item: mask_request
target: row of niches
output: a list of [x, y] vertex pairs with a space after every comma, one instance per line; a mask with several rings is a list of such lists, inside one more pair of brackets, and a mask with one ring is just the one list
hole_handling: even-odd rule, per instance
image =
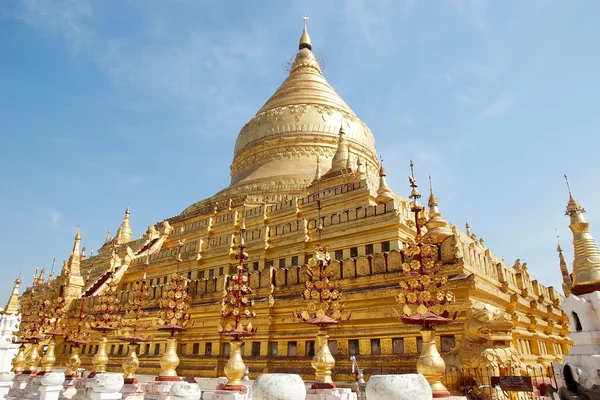
[[[390, 241], [383, 241], [383, 242], [361, 246], [354, 246], [343, 249], [337, 249], [330, 252], [333, 259], [340, 261], [351, 258], [356, 258], [360, 256], [366, 256], [378, 253], [390, 251], [392, 245]], [[261, 271], [266, 268], [275, 267], [280, 268], [297, 267], [301, 267], [300, 261], [306, 264], [313, 254], [306, 254], [302, 256], [281, 257], [275, 260], [269, 260], [253, 261], [243, 265], [251, 272]], [[226, 273], [230, 275], [235, 271], [236, 266], [223, 266], [216, 268], [212, 268], [204, 270], [183, 272], [189, 280], [212, 278], [220, 276]], [[165, 284], [168, 280], [168, 275], [150, 278], [146, 283], [150, 286]], [[123, 290], [130, 290], [134, 284], [141, 282], [128, 282], [123, 285]]]
[[[349, 356], [420, 354], [422, 346], [422, 337], [407, 337], [405, 338], [391, 338], [351, 339], [344, 341], [344, 346], [337, 340], [329, 340], [329, 346], [332, 355]], [[299, 341], [254, 341], [242, 344], [242, 354], [251, 357], [312, 357], [315, 353], [315, 340]], [[230, 354], [230, 344], [226, 342], [202, 342], [188, 343], [184, 342], [179, 344], [178, 352], [179, 356], [204, 356], [209, 357], [218, 356], [227, 358]], [[158, 356], [163, 354], [166, 348], [166, 343], [138, 343], [136, 354], [141, 357], [148, 356]], [[454, 335], [440, 335], [438, 346], [442, 354], [451, 352], [457, 343]], [[122, 343], [108, 344], [108, 356], [127, 356], [127, 344]], [[81, 355], [93, 357], [98, 350], [98, 345], [81, 345]], [[65, 344], [62, 348], [62, 354], [71, 354], [74, 346]]]
[[[552, 340], [548, 341], [536, 339], [517, 339], [517, 349], [520, 354], [529, 355], [555, 355], [559, 356], [567, 353], [569, 345], [567, 342], [561, 344], [553, 341]], [[567, 348], [563, 348], [564, 345]]]

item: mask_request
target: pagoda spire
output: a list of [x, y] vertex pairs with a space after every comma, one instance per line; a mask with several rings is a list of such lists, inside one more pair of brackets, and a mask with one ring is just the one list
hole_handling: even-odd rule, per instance
[[81, 239], [80, 229], [80, 225], [78, 222], [77, 227], [77, 232], [75, 236], [74, 244], [73, 249], [71, 255], [72, 257], [79, 256], [80, 256], [80, 249], [79, 251]]
[[430, 195], [428, 200], [429, 212], [429, 219], [426, 223], [427, 231], [423, 238], [429, 238], [434, 243], [441, 243], [443, 240], [452, 235], [450, 225], [446, 220], [442, 218], [438, 201], [433, 191], [431, 176], [429, 176], [430, 188]]
[[[559, 255], [559, 264], [563, 281], [562, 287], [565, 296], [567, 297], [571, 294], [572, 284], [571, 276], [569, 274], [567, 264], [564, 258], [563, 254], [563, 250], [559, 241], [557, 247], [557, 251]], [[558, 234], [556, 239], [558, 240]]]
[[130, 210], [129, 205], [126, 210], [124, 219], [122, 223], [117, 232], [116, 239], [118, 244], [126, 243], [132, 241], [132, 231], [130, 225]]
[[387, 185], [386, 178], [386, 174], [383, 165], [383, 158], [380, 161], [379, 178], [380, 176], [379, 185], [377, 192], [376, 202], [380, 204], [382, 203], [384, 204], [394, 199], [393, 193]]
[[307, 20], [310, 19], [305, 13], [303, 17], [304, 21], [304, 26], [302, 34], [299, 43], [299, 50], [303, 50], [301, 49], [306, 48], [309, 50], [312, 50], [312, 43], [309, 35], [307, 29]]
[[345, 137], [344, 122], [342, 121], [340, 125], [338, 143], [336, 151], [332, 160], [332, 165], [330, 169], [325, 175], [330, 175], [335, 172], [341, 171], [347, 168], [348, 164], [349, 155], [349, 147]]
[[66, 271], [64, 265], [61, 274], [65, 273], [69, 275], [69, 276], [78, 277], [80, 276], [80, 268], [81, 256], [79, 248], [80, 248], [81, 237], [79, 225], [78, 223], [77, 232], [74, 241], [73, 249], [66, 265]]
[[111, 235], [110, 228], [107, 233], [107, 236], [106, 236], [104, 244], [106, 244], [110, 242], [112, 238], [111, 239]]
[[4, 310], [4, 314], [19, 314], [19, 286], [21, 282], [20, 273], [19, 276], [15, 281], [13, 289], [6, 306]]
[[569, 182], [566, 175], [565, 176], [569, 192], [569, 200], [566, 209], [566, 215], [570, 217], [570, 223], [569, 227], [573, 234], [574, 255], [571, 292], [575, 295], [580, 295], [594, 292], [600, 290], [600, 252], [589, 230], [589, 224], [584, 216], [585, 210], [573, 196], [570, 189]]
[[44, 283], [45, 277], [44, 278], [45, 272], [45, 267], [43, 267], [40, 272], [36, 279], [35, 285], [40, 285]]
[[366, 173], [365, 166], [362, 161], [360, 157], [361, 156], [357, 156], [357, 160], [356, 167], [357, 165], [356, 171], [356, 175], [358, 179], [365, 179], [366, 177]]

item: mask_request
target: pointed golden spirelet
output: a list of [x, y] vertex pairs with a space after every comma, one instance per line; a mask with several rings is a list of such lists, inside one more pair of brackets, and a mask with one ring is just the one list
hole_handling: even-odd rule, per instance
[[563, 281], [562, 287], [565, 296], [568, 297], [571, 293], [572, 285], [572, 281], [568, 271], [568, 268], [562, 252], [563, 251], [560, 242], [557, 246], [557, 251], [559, 254], [559, 264]]
[[19, 286], [21, 282], [20, 275], [15, 281], [13, 289], [6, 306], [4, 310], [4, 314], [15, 314], [19, 313]]
[[429, 239], [434, 243], [441, 243], [443, 240], [452, 235], [452, 231], [449, 223], [444, 219], [443, 219], [439, 210], [439, 203], [433, 191], [431, 180], [431, 175], [430, 178], [430, 194], [428, 202], [429, 210], [429, 219], [426, 224], [427, 232], [423, 237]]
[[312, 43], [309, 34], [308, 34], [306, 22], [306, 21], [310, 18], [305, 15], [304, 16], [304, 26], [302, 34], [299, 43], [299, 50], [302, 50], [303, 48], [307, 48], [308, 50], [312, 50]]
[[393, 193], [387, 185], [386, 178], [386, 174], [383, 165], [383, 160], [381, 160], [379, 174], [380, 178], [379, 185], [377, 192], [376, 202], [380, 204], [384, 204], [394, 199]]
[[118, 244], [126, 243], [132, 241], [132, 231], [130, 225], [130, 210], [129, 205], [126, 211], [124, 219], [122, 223], [117, 232], [116, 239]]
[[571, 292], [576, 295], [591, 293], [600, 289], [600, 252], [589, 230], [589, 224], [584, 216], [585, 210], [573, 196], [569, 188], [569, 201], [566, 208], [566, 213], [570, 218], [570, 228], [573, 234], [574, 254]]
[[324, 175], [326, 176], [331, 175], [336, 172], [342, 171], [348, 166], [349, 152], [349, 147], [347, 141], [345, 137], [345, 133], [343, 120], [340, 126], [338, 143], [336, 151], [332, 160], [332, 165], [328, 172]]
[[356, 173], [357, 178], [360, 179], [365, 179], [366, 177], [366, 173], [365, 166], [362, 161], [360, 157], [361, 156], [357, 156]]

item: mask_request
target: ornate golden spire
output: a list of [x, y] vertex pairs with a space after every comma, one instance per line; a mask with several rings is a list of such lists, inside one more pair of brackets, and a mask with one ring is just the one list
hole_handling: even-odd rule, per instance
[[438, 201], [433, 191], [431, 177], [429, 175], [430, 189], [430, 194], [428, 202], [429, 210], [429, 219], [426, 224], [427, 232], [424, 236], [424, 238], [428, 238], [434, 243], [441, 243], [443, 240], [452, 235], [450, 225], [446, 220], [442, 218], [438, 206]]
[[74, 244], [73, 249], [71, 255], [74, 256], [79, 256], [80, 254], [79, 248], [81, 239], [79, 222], [77, 225], [77, 232], [75, 236]]
[[299, 43], [299, 50], [306, 48], [309, 50], [312, 50], [312, 45], [310, 37], [307, 30], [307, 25], [306, 23], [309, 18], [305, 13], [303, 17], [304, 21], [304, 26], [302, 34]]
[[325, 175], [325, 177], [332, 174], [346, 169], [348, 165], [349, 153], [349, 149], [348, 144], [345, 137], [345, 131], [343, 126], [344, 122], [342, 121], [340, 125], [338, 145], [335, 153], [332, 160], [332, 165], [328, 172]]
[[20, 274], [19, 277], [15, 280], [15, 284], [4, 311], [5, 314], [15, 314], [19, 313], [19, 286], [21, 282]]
[[[36, 283], [34, 284], [38, 285], [43, 284], [45, 279], [44, 277], [45, 271], [45, 267], [43, 267], [40, 272], [36, 279]], [[37, 271], [37, 266], [36, 269]]]
[[132, 231], [130, 225], [130, 209], [128, 205], [125, 215], [124, 219], [122, 223], [117, 232], [116, 239], [118, 244], [126, 243], [132, 241]]
[[361, 159], [360, 156], [357, 156], [357, 162], [356, 175], [358, 179], [365, 179], [366, 177], [366, 172], [364, 164], [363, 164]]
[[387, 185], [386, 178], [386, 174], [383, 165], [383, 158], [380, 161], [380, 167], [379, 174], [380, 178], [379, 185], [377, 192], [376, 202], [381, 204], [382, 203], [384, 204], [394, 199], [393, 193]]
[[[571, 293], [572, 285], [572, 281], [568, 271], [568, 268], [562, 252], [563, 251], [559, 241], [557, 247], [557, 251], [559, 254], [559, 263], [562, 277], [563, 281], [562, 287], [565, 295], [567, 298]], [[559, 238], [557, 234], [557, 242]]]
[[570, 228], [573, 233], [574, 255], [571, 292], [576, 295], [591, 293], [600, 289], [600, 252], [589, 230], [589, 224], [584, 217], [585, 209], [573, 198], [566, 174], [565, 177], [569, 191], [569, 201], [566, 208], [566, 213], [570, 218]]

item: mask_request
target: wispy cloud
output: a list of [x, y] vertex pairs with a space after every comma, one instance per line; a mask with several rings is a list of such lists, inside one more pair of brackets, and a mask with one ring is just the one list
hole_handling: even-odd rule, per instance
[[450, 3], [459, 13], [467, 22], [480, 29], [484, 27], [486, 23], [487, 1], [485, 0], [449, 0]]
[[508, 112], [511, 107], [513, 107], [517, 100], [515, 95], [509, 92], [506, 92], [486, 106], [483, 109], [478, 116], [479, 119], [484, 119], [502, 117]]
[[13, 17], [21, 20], [33, 28], [39, 29], [62, 36], [69, 49], [76, 51], [89, 43], [91, 39], [91, 33], [85, 25], [84, 20], [91, 17], [93, 13], [90, 2], [86, 0], [22, 0], [22, 6], [13, 13]]

